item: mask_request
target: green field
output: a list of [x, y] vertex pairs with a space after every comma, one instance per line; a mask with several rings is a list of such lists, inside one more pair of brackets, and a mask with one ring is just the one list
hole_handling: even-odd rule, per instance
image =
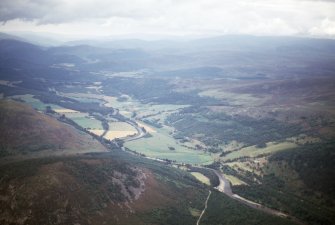
[[246, 183], [238, 178], [234, 176], [226, 174], [223, 175], [230, 181], [233, 186], [238, 185], [246, 185]]
[[205, 184], [209, 186], [210, 186], [210, 182], [209, 178], [202, 174], [203, 173], [195, 172], [191, 172], [191, 173], [196, 179]]
[[223, 160], [234, 160], [243, 157], [257, 157], [263, 155], [265, 155], [284, 150], [289, 149], [296, 148], [297, 144], [290, 142], [286, 141], [280, 143], [268, 142], [266, 147], [262, 148], [259, 148], [255, 146], [250, 146], [246, 147], [234, 152], [230, 153], [223, 157]]
[[135, 132], [137, 131], [134, 127], [129, 124], [125, 122], [109, 122], [109, 131], [131, 131]]
[[103, 129], [102, 125], [100, 121], [90, 117], [72, 117], [71, 119], [80, 126], [87, 129], [96, 129], [101, 130]]
[[254, 173], [258, 175], [261, 175], [261, 172], [257, 170], [256, 171], [255, 165], [256, 163], [253, 159], [252, 163], [251, 161], [239, 162], [241, 161], [236, 161], [228, 163], [226, 163], [224, 164], [236, 170], [246, 171]]
[[89, 114], [87, 113], [80, 112], [74, 113], [70, 113], [64, 112], [66, 113], [61, 113], [63, 114], [68, 118], [73, 119], [78, 118], [82, 118], [89, 117]]
[[35, 109], [39, 111], [45, 111], [46, 107], [49, 106], [54, 109], [61, 109], [63, 108], [57, 105], [51, 104], [46, 104], [42, 102], [38, 99], [34, 98], [34, 96], [29, 94], [25, 94], [27, 95], [15, 95], [10, 97], [13, 99], [18, 99], [23, 101], [28, 104]]
[[[152, 133], [152, 137], [147, 138], [143, 138], [129, 142], [125, 143], [125, 147], [130, 149], [141, 153], [151, 157], [159, 158], [164, 159], [175, 160], [178, 162], [188, 163], [195, 164], [210, 164], [213, 160], [211, 156], [201, 151], [192, 150], [182, 146], [163, 129], [157, 129], [158, 133]], [[175, 150], [171, 150], [172, 147]]]

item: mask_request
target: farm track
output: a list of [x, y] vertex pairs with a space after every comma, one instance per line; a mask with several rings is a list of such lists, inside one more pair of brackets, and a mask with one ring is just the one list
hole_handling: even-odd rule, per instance
[[207, 198], [205, 202], [205, 207], [202, 212], [197, 221], [196, 225], [199, 225], [202, 217], [207, 209], [208, 203], [209, 197], [210, 199], [211, 192], [209, 189], [209, 193]]

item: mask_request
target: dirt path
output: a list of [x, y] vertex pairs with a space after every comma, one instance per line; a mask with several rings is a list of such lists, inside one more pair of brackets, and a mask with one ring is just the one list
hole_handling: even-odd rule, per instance
[[208, 201], [210, 197], [211, 193], [211, 192], [209, 189], [209, 193], [207, 198], [205, 202], [205, 207], [199, 217], [196, 224], [197, 225], [201, 224], [200, 223], [200, 221], [206, 210], [208, 205]]

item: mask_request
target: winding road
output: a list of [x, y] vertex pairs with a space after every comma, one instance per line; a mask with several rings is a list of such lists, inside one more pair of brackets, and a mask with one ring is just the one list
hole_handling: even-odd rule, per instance
[[[233, 193], [232, 190], [231, 185], [229, 181], [224, 175], [224, 174], [219, 171], [209, 168], [203, 167], [199, 167], [199, 168], [211, 170], [216, 174], [219, 179], [219, 184], [215, 189], [225, 194], [229, 197], [236, 200], [241, 203], [250, 207], [264, 212], [273, 215], [285, 218], [289, 217], [290, 216], [280, 211], [269, 208], [257, 203], [242, 197], [238, 195]], [[131, 125], [137, 130], [137, 135], [123, 138], [122, 137], [123, 142], [136, 140], [142, 138], [146, 133], [142, 128], [138, 126], [138, 124], [130, 119], [124, 122], [126, 122]], [[198, 219], [197, 224], [198, 225], [207, 208], [207, 204], [211, 194], [210, 190], [207, 198], [205, 203], [205, 207]], [[144, 157], [152, 160], [164, 162], [165, 161], [160, 159], [149, 157]], [[295, 218], [290, 217], [291, 219], [299, 224], [303, 224], [300, 221]], [[122, 148], [124, 150], [125, 150], [123, 146]]]
[[238, 195], [233, 193], [231, 187], [230, 182], [225, 178], [223, 174], [216, 170], [212, 169], [209, 170], [211, 170], [215, 172], [215, 173], [218, 177], [220, 181], [220, 184], [216, 187], [214, 188], [221, 192], [245, 205], [249, 206], [249, 207], [257, 209], [270, 214], [286, 218], [290, 216], [286, 214], [277, 210], [272, 209], [264, 206], [260, 204], [249, 200], [242, 197]]

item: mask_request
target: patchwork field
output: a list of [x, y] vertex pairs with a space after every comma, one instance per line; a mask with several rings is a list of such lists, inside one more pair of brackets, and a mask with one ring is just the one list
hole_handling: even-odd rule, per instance
[[55, 111], [66, 116], [68, 118], [72, 120], [80, 126], [86, 129], [91, 130], [103, 130], [103, 128], [101, 122], [88, 114], [88, 113], [81, 112], [69, 109], [56, 109]]
[[151, 137], [145, 138], [140, 139], [125, 143], [125, 147], [130, 149], [141, 153], [151, 157], [159, 158], [164, 159], [175, 160], [178, 162], [188, 163], [195, 164], [209, 164], [212, 162], [212, 158], [210, 154], [205, 153], [202, 151], [197, 151], [184, 147], [168, 134], [166, 130], [161, 129], [157, 129], [157, 132], [151, 134]]
[[104, 134], [104, 138], [109, 139], [107, 140], [112, 140], [117, 138], [121, 138], [136, 134], [137, 132], [137, 131], [134, 127], [129, 124], [125, 122], [109, 122], [109, 129], [105, 135]]
[[96, 130], [103, 129], [100, 121], [95, 119], [94, 117], [89, 116], [89, 114], [66, 108], [53, 104], [46, 104], [41, 101], [38, 99], [34, 98], [34, 96], [29, 94], [25, 95], [17, 95], [10, 97], [13, 99], [17, 99], [23, 101], [31, 106], [35, 109], [39, 111], [45, 111], [48, 106], [50, 107], [56, 112], [64, 115], [72, 120], [80, 126], [87, 129], [92, 129]]

